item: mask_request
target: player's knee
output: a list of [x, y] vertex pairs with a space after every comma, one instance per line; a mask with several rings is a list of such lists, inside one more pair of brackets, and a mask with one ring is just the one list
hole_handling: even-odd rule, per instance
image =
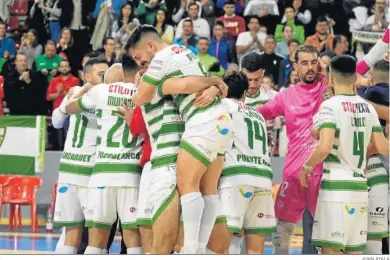
[[155, 232], [153, 238], [153, 252], [159, 254], [169, 254], [176, 247], [177, 237], [177, 230], [163, 229], [158, 232]]
[[187, 176], [177, 175], [177, 187], [181, 195], [186, 194], [190, 192], [194, 192], [194, 191], [199, 189], [199, 180], [193, 179], [195, 178], [190, 178]]

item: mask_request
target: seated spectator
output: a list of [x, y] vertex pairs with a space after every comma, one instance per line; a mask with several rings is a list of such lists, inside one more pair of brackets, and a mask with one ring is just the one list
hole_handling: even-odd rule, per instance
[[283, 40], [277, 44], [276, 51], [276, 52], [285, 58], [289, 56], [290, 53], [289, 52], [288, 45], [289, 43], [292, 39], [293, 31], [291, 26], [287, 25], [285, 25], [283, 29]]
[[140, 1], [136, 10], [136, 15], [142, 24], [147, 24], [151, 25], [154, 23], [156, 16], [157, 11], [160, 9], [168, 10], [166, 5], [165, 0], [150, 0], [148, 1]]
[[155, 21], [153, 25], [156, 29], [160, 36], [163, 41], [168, 44], [172, 44], [172, 43], [174, 39], [174, 29], [172, 25], [168, 24], [166, 11], [163, 9], [161, 9], [157, 11]]
[[216, 57], [212, 56], [208, 53], [209, 49], [209, 41], [208, 39], [203, 37], [199, 39], [198, 44], [198, 48], [199, 54], [198, 52], [198, 57], [201, 62], [205, 67], [205, 69], [211, 74], [209, 75], [217, 76], [221, 77], [224, 73], [224, 69]]
[[[249, 2], [248, 1], [242, 0], [233, 0], [235, 9], [235, 14], [241, 16], [243, 14], [245, 6], [245, 2]], [[229, 0], [217, 0], [216, 2], [216, 6], [218, 9], [222, 9], [227, 1], [229, 2]]]
[[268, 34], [274, 34], [276, 26], [280, 21], [279, 13], [279, 9], [277, 3], [277, 1], [273, 0], [252, 0], [247, 3], [247, 4], [245, 8], [244, 15], [244, 17], [252, 16], [256, 16], [259, 17], [260, 21], [259, 21], [262, 25], [266, 26], [268, 30]]
[[116, 61], [116, 54], [115, 52], [116, 44], [115, 40], [111, 37], [105, 37], [103, 41], [103, 47], [104, 51], [101, 55], [102, 58], [106, 60], [109, 66], [113, 65]]
[[267, 27], [265, 26], [260, 25], [260, 27], [259, 31], [265, 34], [266, 35], [268, 35]]
[[333, 39], [332, 47], [333, 46], [334, 46], [333, 51], [330, 51], [328, 55], [328, 56], [332, 58], [338, 55], [343, 55], [347, 53], [349, 48], [349, 44], [348, 40], [345, 36], [341, 35], [335, 35]]
[[236, 43], [237, 58], [240, 62], [241, 57], [250, 52], [259, 52], [263, 51], [263, 45], [265, 41], [265, 39], [267, 35], [259, 31], [260, 26], [259, 19], [257, 16], [250, 18], [248, 25], [248, 27], [249, 31], [243, 32], [239, 34]]
[[129, 36], [128, 24], [131, 23], [135, 25], [136, 26], [140, 25], [140, 21], [136, 18], [131, 5], [128, 3], [124, 3], [126, 4], [123, 4], [120, 10], [118, 17], [114, 22], [112, 26], [112, 35], [111, 35], [114, 39], [122, 44], [126, 44], [127, 40], [128, 40]]
[[228, 64], [234, 62], [232, 63], [237, 63], [237, 59], [236, 56], [234, 43], [224, 35], [224, 25], [221, 21], [217, 21], [214, 26], [213, 31], [213, 36], [210, 43], [209, 48], [209, 54], [212, 56], [216, 57], [220, 62], [223, 68], [226, 70], [228, 69]]
[[64, 59], [63, 58], [56, 54], [56, 51], [55, 42], [51, 40], [48, 40], [45, 46], [45, 52], [44, 54], [37, 57], [34, 64], [33, 65], [33, 71], [34, 69], [39, 72], [46, 77], [48, 82], [50, 82], [52, 78], [56, 76], [60, 62]]
[[182, 33], [181, 37], [177, 38], [175, 38], [174, 43], [174, 44], [183, 45], [187, 47], [189, 49], [196, 55], [198, 54], [197, 45], [199, 39], [198, 36], [194, 35], [193, 22], [191, 19], [186, 19], [182, 24]]
[[181, 37], [183, 28], [183, 22], [189, 19], [192, 20], [194, 31], [195, 34], [199, 37], [205, 37], [209, 39], [210, 39], [210, 27], [206, 20], [202, 18], [198, 17], [199, 7], [197, 4], [193, 3], [189, 5], [189, 9], [188, 14], [189, 14], [189, 18], [182, 19], [179, 23], [176, 29], [176, 32], [175, 37], [177, 38]]
[[178, 24], [183, 18], [188, 17], [188, 14], [189, 6], [194, 3], [198, 5], [199, 9], [198, 13], [198, 17], [202, 17], [202, 4], [194, 0], [181, 0], [180, 8], [177, 9], [177, 8], [174, 9], [172, 17], [172, 21], [176, 24]]
[[388, 27], [389, 23], [389, 7], [385, 0], [376, 0], [375, 3], [375, 9], [374, 14], [368, 17], [366, 22], [366, 26], [379, 25], [382, 31], [383, 31]]
[[316, 32], [314, 35], [307, 37], [305, 44], [309, 44], [314, 46], [316, 47], [318, 52], [321, 53], [327, 51], [329, 51], [333, 49], [333, 35], [329, 34], [328, 31], [329, 28], [328, 21], [324, 16], [320, 16], [317, 20], [316, 27]]
[[4, 22], [0, 21], [0, 57], [3, 57], [7, 59], [11, 59], [16, 56], [15, 55], [16, 50], [15, 49], [15, 44], [13, 41], [13, 40], [6, 36], [6, 25]]
[[[310, 11], [307, 7], [303, 6], [302, 0], [293, 0], [292, 7], [294, 11], [294, 17], [301, 23], [305, 25], [310, 23], [311, 19], [312, 19], [312, 15]], [[287, 18], [286, 13], [285, 13], [282, 19], [282, 24], [286, 23], [288, 19]]]
[[215, 11], [215, 6], [213, 0], [199, 0], [201, 5], [201, 11], [202, 9], [201, 15], [200, 17], [204, 18], [210, 25], [214, 25], [216, 16]]
[[241, 17], [236, 15], [235, 12], [235, 5], [236, 3], [234, 1], [230, 0], [231, 1], [226, 1], [223, 7], [224, 12], [224, 16], [219, 17], [215, 20], [219, 21], [223, 21], [225, 28], [227, 32], [227, 36], [234, 38], [232, 39], [237, 39], [237, 36], [241, 33], [246, 31], [246, 25], [245, 20]]
[[294, 9], [291, 7], [286, 7], [285, 10], [286, 22], [282, 24], [278, 24], [275, 31], [275, 37], [277, 41], [278, 42], [279, 42], [283, 41], [284, 35], [284, 30], [286, 25], [290, 26], [292, 30], [292, 38], [297, 40], [302, 44], [304, 43], [305, 39], [305, 31], [303, 26], [298, 23], [300, 23], [296, 18], [294, 15]]
[[[4, 64], [7, 62], [7, 59], [6, 59], [2, 57], [0, 57], [0, 72], [1, 72], [2, 72]], [[1, 75], [2, 73], [0, 73]]]
[[10, 115], [47, 115], [47, 102], [45, 98], [46, 87], [45, 82], [45, 78], [39, 73], [35, 73], [27, 69], [27, 57], [23, 54], [17, 54], [15, 61], [15, 66], [12, 66], [4, 82], [3, 89], [4, 87], [4, 96]]
[[276, 41], [273, 35], [268, 35], [265, 40], [264, 47], [264, 53], [261, 54], [263, 67], [265, 71], [268, 75], [272, 76], [273, 79], [278, 79], [279, 77], [279, 70], [280, 64], [283, 59], [283, 57], [278, 54], [275, 53], [276, 45]]
[[36, 58], [40, 55], [41, 55], [43, 50], [42, 45], [38, 44], [37, 35], [36, 30], [32, 29], [30, 29], [25, 37], [23, 37], [22, 42], [20, 46], [19, 53], [21, 53], [27, 56], [28, 62], [28, 69], [31, 69], [34, 62]]
[[289, 41], [288, 45], [289, 55], [280, 62], [278, 83], [279, 87], [284, 86], [285, 86], [289, 78], [289, 73], [294, 69], [293, 66], [295, 59], [294, 54], [295, 56], [295, 52], [299, 46], [300, 45], [298, 41], [293, 39], [294, 40]]

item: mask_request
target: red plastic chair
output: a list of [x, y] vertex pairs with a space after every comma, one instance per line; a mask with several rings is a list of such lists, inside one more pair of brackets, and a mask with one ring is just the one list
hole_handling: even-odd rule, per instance
[[[10, 184], [9, 183], [12, 178], [16, 178], [18, 176], [6, 175], [0, 175], [0, 221], [1, 219], [3, 206], [4, 204], [8, 204], [12, 197], [12, 187], [8, 185]], [[15, 212], [14, 206], [10, 204], [9, 224], [9, 229], [12, 229], [13, 225], [14, 225], [13, 220], [14, 210]]]
[[52, 191], [52, 199], [50, 209], [53, 214], [54, 212], [56, 200], [57, 190], [57, 184], [53, 184]]
[[27, 15], [28, 11], [28, 0], [14, 0], [14, 2], [12, 6], [10, 8], [10, 14], [13, 15], [21, 16], [23, 15]]
[[19, 27], [19, 20], [17, 16], [13, 16], [11, 15], [9, 19], [8, 25], [7, 27], [7, 31], [9, 32], [15, 30], [17, 30]]
[[37, 190], [43, 183], [42, 178], [34, 176], [29, 177], [21, 176], [19, 177], [10, 179], [8, 184], [12, 189], [12, 197], [9, 201], [10, 204], [15, 206], [14, 214], [12, 222], [14, 223], [17, 222], [16, 226], [21, 226], [21, 211], [20, 207], [22, 206], [29, 205], [31, 208], [31, 221], [32, 231], [34, 232], [38, 230], [38, 221], [36, 209]]

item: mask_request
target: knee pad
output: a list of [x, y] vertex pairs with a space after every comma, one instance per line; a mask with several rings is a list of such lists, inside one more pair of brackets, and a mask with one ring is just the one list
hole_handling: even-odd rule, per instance
[[282, 220], [278, 220], [277, 225], [277, 229], [276, 233], [274, 233], [272, 237], [272, 241], [274, 248], [274, 254], [288, 254], [289, 252], [289, 247], [291, 238], [294, 234], [296, 225], [294, 223], [290, 223]]

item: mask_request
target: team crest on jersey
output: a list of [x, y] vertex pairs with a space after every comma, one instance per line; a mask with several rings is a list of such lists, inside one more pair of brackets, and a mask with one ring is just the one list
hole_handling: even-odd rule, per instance
[[6, 129], [7, 131], [6, 127], [2, 127], [1, 129], [0, 127], [0, 148], [5, 138], [6, 134]]

